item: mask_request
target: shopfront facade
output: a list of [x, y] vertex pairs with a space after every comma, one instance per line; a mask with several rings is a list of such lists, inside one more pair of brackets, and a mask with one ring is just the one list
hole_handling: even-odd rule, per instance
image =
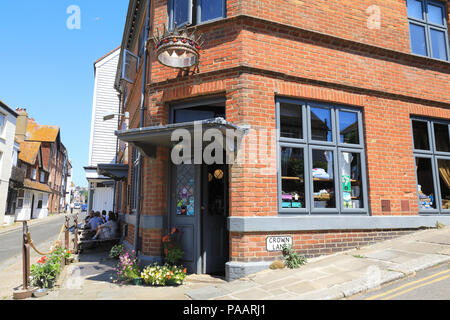
[[[146, 19], [146, 1], [131, 1], [122, 48], [141, 56], [132, 83], [120, 81], [122, 71], [119, 64], [117, 85], [128, 94], [122, 110], [130, 113], [129, 130], [118, 130], [117, 136], [130, 147], [129, 158], [119, 151], [119, 161], [129, 166], [128, 180], [119, 184], [116, 199], [120, 209], [125, 246], [138, 249], [142, 262], [163, 261], [161, 237], [174, 227], [183, 231], [184, 263], [195, 273], [226, 274], [227, 279], [235, 279], [266, 268], [282, 256], [279, 247], [272, 245], [279, 239], [288, 239], [298, 253], [313, 257], [364, 246], [450, 221], [449, 211], [450, 69], [447, 51], [427, 57], [414, 51], [417, 38], [410, 31], [410, 24], [418, 24], [408, 1], [392, 1], [376, 3], [383, 14], [382, 24], [369, 28], [370, 17], [365, 4], [354, 4], [352, 18], [345, 14], [349, 8], [339, 1], [327, 1], [324, 8], [317, 0], [305, 6], [291, 2], [273, 8], [272, 2], [247, 0], [239, 2], [225, 1], [207, 11], [211, 19], [194, 9], [192, 22], [205, 40], [198, 66], [187, 71], [163, 66], [155, 56], [155, 44], [149, 40], [147, 63], [142, 50], [141, 31]], [[167, 142], [176, 129], [191, 130], [195, 120], [222, 132], [229, 128], [244, 133], [239, 141], [224, 149], [225, 158], [234, 160], [224, 163], [173, 163], [174, 145]], [[149, 18], [150, 34], [173, 20], [183, 22], [171, 9], [178, 1], [151, 1]], [[205, 139], [207, 132], [201, 131], [201, 149], [204, 154], [211, 139]], [[445, 10], [443, 28], [447, 30], [448, 2], [439, 2]], [[424, 27], [434, 29], [431, 21], [423, 20]], [[133, 20], [139, 27], [132, 30]]]

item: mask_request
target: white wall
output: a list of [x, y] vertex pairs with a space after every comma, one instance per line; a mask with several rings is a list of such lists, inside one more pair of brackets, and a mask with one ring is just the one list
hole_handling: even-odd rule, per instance
[[114, 88], [115, 77], [120, 55], [120, 48], [113, 53], [107, 56], [95, 64], [95, 80], [93, 106], [92, 112], [90, 145], [89, 166], [95, 166], [102, 163], [115, 163], [117, 137], [113, 134], [118, 128], [118, 120], [117, 115], [113, 120], [103, 121], [104, 114], [119, 113], [120, 101], [118, 93]]
[[0, 113], [6, 116], [5, 125], [3, 129], [0, 133], [0, 226], [2, 226], [4, 222], [4, 218], [6, 210], [7, 202], [7, 197], [9, 184], [9, 180], [11, 175], [12, 164], [14, 145], [15, 130], [16, 124], [16, 117], [11, 114], [4, 108], [0, 104]]
[[[48, 217], [48, 206], [49, 194], [33, 190], [26, 189], [24, 193], [24, 199], [22, 208], [16, 208], [16, 220], [23, 221], [21, 220], [42, 219]], [[42, 196], [42, 208], [38, 208], [39, 199], [40, 200]], [[32, 210], [32, 202], [33, 196], [34, 194], [33, 214], [31, 214]], [[19, 198], [18, 196], [17, 201], [18, 203]]]

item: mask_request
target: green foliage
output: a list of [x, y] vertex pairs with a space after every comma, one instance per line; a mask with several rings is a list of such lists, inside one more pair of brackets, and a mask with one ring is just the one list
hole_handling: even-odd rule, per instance
[[49, 257], [43, 256], [37, 263], [32, 265], [30, 268], [31, 281], [30, 282], [32, 286], [36, 286], [42, 288], [51, 288], [53, 287], [57, 277], [61, 272], [62, 268], [61, 263], [63, 259], [67, 259], [71, 257], [71, 251], [58, 247], [54, 249]]
[[303, 256], [298, 255], [292, 247], [292, 246], [285, 244], [282, 248], [283, 255], [285, 259], [285, 263], [288, 268], [292, 269], [299, 268], [303, 265], [307, 263], [307, 259]]
[[137, 264], [137, 260], [135, 256], [135, 251], [133, 250], [131, 255], [125, 250], [119, 255], [119, 262], [115, 269], [117, 276], [117, 280], [113, 281], [123, 283], [130, 282], [137, 278], [140, 278], [140, 272]]
[[436, 221], [436, 225], [435, 225], [437, 229], [441, 229], [445, 228], [445, 225], [441, 223], [438, 221]]
[[156, 262], [154, 265], [146, 267], [141, 273], [141, 277], [146, 285], [159, 286], [182, 285], [186, 277], [187, 270], [185, 268], [177, 266], [173, 266], [166, 264], [160, 267]]
[[115, 259], [119, 258], [122, 253], [124, 253], [125, 250], [123, 245], [116, 245], [111, 248], [109, 256]]
[[359, 255], [354, 255], [353, 257], [361, 259], [365, 259], [367, 257]]
[[171, 265], [175, 265], [180, 262], [184, 255], [184, 251], [182, 250], [181, 241], [181, 234], [179, 230], [175, 228], [173, 228], [170, 234], [166, 235], [162, 238], [164, 253], [166, 263]]

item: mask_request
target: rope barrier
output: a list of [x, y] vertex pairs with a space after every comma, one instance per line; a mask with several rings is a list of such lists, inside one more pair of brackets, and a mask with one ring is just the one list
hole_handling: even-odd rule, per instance
[[[52, 252], [45, 253], [41, 252], [36, 248], [32, 239], [31, 236], [30, 232], [27, 233], [28, 240], [30, 245], [36, 253], [42, 256], [50, 255]], [[57, 239], [54, 243], [50, 248], [51, 251], [60, 241], [61, 236], [65, 228], [65, 223], [64, 223], [61, 228], [60, 232]]]

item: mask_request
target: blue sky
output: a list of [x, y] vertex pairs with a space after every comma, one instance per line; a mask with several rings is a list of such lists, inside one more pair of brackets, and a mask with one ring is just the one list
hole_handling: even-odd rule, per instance
[[[73, 166], [73, 179], [76, 185], [87, 186], [83, 168], [88, 164], [90, 129], [94, 81], [93, 62], [120, 45], [128, 6], [128, 0], [37, 0], [11, 1], [1, 0], [0, 6], [0, 99], [14, 109], [18, 107], [26, 108], [31, 117], [41, 124], [60, 126], [63, 144], [67, 147]], [[68, 29], [66, 22], [73, 14], [67, 14], [67, 8], [74, 4], [80, 8], [80, 29]]]

